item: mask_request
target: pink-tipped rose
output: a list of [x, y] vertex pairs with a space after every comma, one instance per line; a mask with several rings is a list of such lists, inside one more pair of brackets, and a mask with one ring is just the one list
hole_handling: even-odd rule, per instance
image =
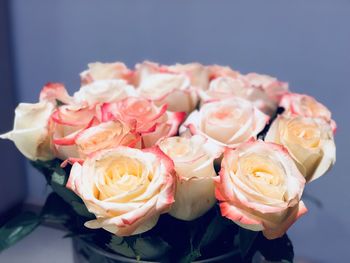
[[152, 101], [138, 97], [130, 97], [115, 103], [106, 104], [102, 106], [102, 120], [105, 121], [116, 119], [128, 124], [133, 127], [134, 131], [140, 134], [142, 138], [142, 147], [150, 147], [157, 143], [156, 142], [162, 138], [172, 136], [176, 134], [180, 125], [185, 117], [185, 113], [179, 112], [168, 112], [166, 104], [159, 108]]
[[269, 117], [256, 108], [251, 102], [237, 97], [230, 98], [230, 99], [206, 103], [198, 110], [191, 113], [184, 123], [180, 130], [181, 133], [188, 131], [193, 135], [195, 134], [199, 134], [204, 136], [219, 146], [236, 147], [241, 143], [256, 138], [257, 134], [263, 130], [269, 119]]
[[336, 122], [332, 118], [331, 113], [326, 106], [325, 106], [312, 97], [304, 94], [290, 93], [286, 93], [282, 98], [280, 104], [285, 110], [284, 114], [300, 115], [300, 116], [316, 118], [321, 118], [327, 121], [331, 126], [334, 133], [336, 129]]
[[220, 203], [221, 214], [229, 219], [233, 221], [241, 227], [255, 231], [263, 231], [263, 234], [269, 239], [274, 239], [282, 236], [287, 230], [300, 216], [308, 211], [300, 199], [305, 185], [305, 179], [299, 171], [286, 150], [277, 144], [256, 141], [243, 144], [235, 150], [227, 150], [224, 155], [220, 173], [220, 177], [216, 182], [216, 196]]

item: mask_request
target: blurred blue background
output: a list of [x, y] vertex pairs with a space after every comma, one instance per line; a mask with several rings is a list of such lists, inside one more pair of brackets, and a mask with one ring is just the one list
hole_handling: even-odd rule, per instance
[[[330, 108], [339, 127], [336, 135], [337, 151], [337, 164], [328, 174], [307, 186], [307, 193], [318, 198], [324, 204], [322, 209], [307, 201], [309, 213], [292, 227], [290, 234], [294, 242], [297, 255], [312, 262], [347, 262], [349, 257], [348, 247], [350, 242], [350, 184], [349, 163], [350, 139], [350, 119], [348, 111], [350, 103], [350, 0], [344, 0], [254, 0], [233, 1], [229, 0], [150, 0], [146, 1], [128, 0], [106, 0], [102, 1], [86, 0], [11, 0], [10, 5], [11, 39], [14, 62], [16, 101], [35, 102], [42, 86], [48, 81], [64, 82], [71, 93], [79, 88], [79, 73], [85, 69], [87, 63], [97, 61], [109, 62], [121, 60], [131, 67], [136, 63], [147, 59], [166, 64], [197, 61], [206, 64], [217, 64], [228, 65], [244, 73], [253, 71], [272, 75], [289, 82], [292, 91], [306, 93], [315, 97]], [[40, 204], [44, 201], [47, 190], [43, 178], [26, 163], [27, 191], [27, 203]], [[10, 130], [12, 126], [0, 122], [0, 132]], [[12, 187], [11, 192], [23, 193], [24, 189]], [[13, 105], [3, 109], [13, 116]], [[8, 182], [19, 179], [11, 175]], [[17, 165], [17, 161], [11, 159], [12, 165]], [[6, 203], [6, 198], [2, 198], [1, 203]], [[2, 94], [6, 87], [1, 87]]]

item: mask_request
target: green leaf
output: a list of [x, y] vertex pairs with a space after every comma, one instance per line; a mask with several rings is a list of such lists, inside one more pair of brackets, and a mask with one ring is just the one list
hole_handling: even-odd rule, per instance
[[0, 252], [9, 247], [13, 245], [25, 237], [33, 231], [40, 223], [40, 217], [33, 213], [29, 212], [25, 212], [15, 217], [11, 220], [4, 224], [0, 229]]
[[89, 218], [94, 218], [94, 215], [89, 212], [88, 211], [85, 205], [79, 196], [78, 196], [72, 191], [66, 187], [66, 182], [67, 184], [68, 177], [63, 169], [58, 169], [52, 174], [51, 181], [51, 186], [54, 192], [56, 193], [64, 200], [72, 206], [75, 212], [81, 216]]
[[294, 258], [294, 253], [293, 246], [291, 241], [286, 234], [280, 238], [275, 239], [271, 240], [266, 239], [262, 234], [260, 234], [258, 242], [259, 242], [258, 247], [258, 249], [265, 258], [266, 260], [273, 261], [277, 261], [288, 262], [292, 263]]
[[226, 226], [223, 221], [223, 219], [221, 215], [217, 215], [209, 224], [200, 241], [199, 245], [199, 249], [208, 245], [214, 241], [222, 232], [226, 227]]
[[194, 225], [191, 227], [190, 248], [188, 253], [183, 256], [180, 260], [181, 263], [191, 262], [201, 257], [204, 252], [204, 248], [208, 246], [210, 250], [210, 245], [214, 243], [222, 233], [226, 230], [228, 226], [226, 222], [219, 213], [208, 214], [209, 218], [200, 218], [190, 223]]
[[134, 244], [133, 248], [140, 257], [141, 258], [147, 260], [153, 260], [161, 258], [163, 255], [167, 253], [170, 248], [169, 244], [159, 237], [144, 237], [140, 238], [137, 238]]
[[156, 260], [161, 258], [167, 253], [170, 248], [169, 244], [163, 240], [159, 237], [141, 237], [135, 236], [125, 237], [121, 237], [113, 235], [110, 242], [107, 246], [111, 249], [119, 254], [123, 255], [127, 257], [146, 260]]
[[67, 223], [71, 218], [70, 214], [69, 213], [71, 209], [70, 208], [69, 204], [66, 203], [59, 195], [55, 193], [51, 193], [48, 197], [43, 208], [42, 209], [41, 213], [41, 217], [44, 222], [51, 223], [61, 224], [63, 225]]
[[127, 243], [123, 237], [116, 236], [112, 236], [110, 243], [107, 246], [112, 250], [117, 253], [130, 258], [137, 258], [138, 255], [131, 245], [128, 242]]
[[57, 159], [53, 159], [55, 160], [47, 161], [30, 161], [31, 165], [44, 175], [47, 181], [47, 183], [50, 183], [51, 181], [51, 176], [56, 169], [60, 167], [60, 163], [61, 161]]
[[242, 258], [246, 258], [248, 255], [252, 255], [256, 252], [251, 250], [255, 249], [254, 248], [254, 243], [259, 233], [260, 232], [252, 231], [239, 227], [239, 246]]
[[79, 201], [72, 201], [71, 204], [75, 212], [81, 216], [92, 219], [96, 217], [91, 213], [88, 210], [84, 203], [81, 202], [83, 201], [77, 202]]

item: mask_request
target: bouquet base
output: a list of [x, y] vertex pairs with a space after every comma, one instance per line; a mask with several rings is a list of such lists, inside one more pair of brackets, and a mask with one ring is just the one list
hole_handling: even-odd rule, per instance
[[[73, 238], [74, 259], [74, 263], [137, 263], [160, 263], [174, 262], [170, 259], [162, 258], [155, 261], [146, 261], [141, 259], [139, 260], [130, 258], [114, 253], [109, 252], [93, 244], [87, 242], [78, 238]], [[198, 260], [192, 262], [197, 263], [230, 263], [234, 262], [238, 263], [242, 262], [240, 255], [238, 251], [232, 251], [225, 254], [206, 259]], [[261, 262], [260, 260], [255, 262]]]

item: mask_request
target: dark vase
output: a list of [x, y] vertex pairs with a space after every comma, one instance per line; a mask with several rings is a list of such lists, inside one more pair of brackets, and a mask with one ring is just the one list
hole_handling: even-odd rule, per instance
[[[95, 245], [82, 240], [77, 238], [73, 238], [74, 256], [74, 262], [77, 263], [132, 263], [163, 263], [172, 262], [168, 259], [160, 259], [156, 261], [150, 261], [140, 260], [129, 258], [119, 254], [109, 252]], [[217, 256], [210, 258], [193, 261], [193, 262], [198, 263], [231, 263], [233, 262], [237, 263], [242, 262], [240, 255], [238, 251], [233, 251]]]

